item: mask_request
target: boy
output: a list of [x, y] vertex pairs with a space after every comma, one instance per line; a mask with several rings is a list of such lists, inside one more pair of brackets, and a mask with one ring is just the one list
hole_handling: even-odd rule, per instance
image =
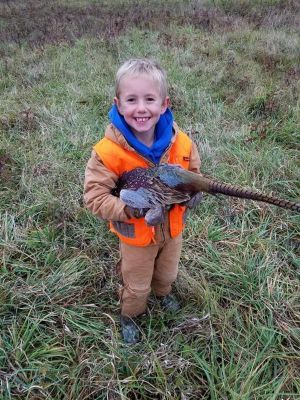
[[120, 271], [124, 287], [120, 290], [122, 335], [125, 343], [135, 343], [139, 341], [139, 330], [134, 319], [145, 311], [151, 288], [166, 310], [177, 311], [181, 306], [171, 293], [171, 285], [176, 279], [182, 243], [183, 220], [186, 207], [193, 208], [201, 199], [200, 193], [193, 196], [185, 206], [176, 204], [155, 222], [155, 227], [148, 226], [143, 217], [143, 210], [133, 209], [125, 205], [120, 198], [113, 196], [112, 192], [119, 177], [123, 172], [139, 167], [147, 167], [162, 163], [178, 164], [187, 169], [199, 173], [200, 159], [195, 145], [178, 127], [173, 121], [173, 116], [168, 107], [170, 101], [167, 95], [167, 86], [165, 73], [156, 62], [146, 59], [130, 59], [119, 68], [116, 77], [116, 89], [114, 103], [109, 114], [111, 124], [107, 127], [104, 138], [95, 145], [86, 169], [84, 192], [85, 204], [95, 215], [110, 222], [110, 229], [119, 237], [121, 256]]

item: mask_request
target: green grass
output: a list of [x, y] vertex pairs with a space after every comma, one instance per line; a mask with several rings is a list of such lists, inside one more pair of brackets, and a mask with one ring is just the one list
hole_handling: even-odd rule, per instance
[[25, 3], [15, 0], [2, 5], [0, 24], [0, 93], [0, 399], [176, 399], [291, 400], [300, 398], [299, 215], [260, 203], [206, 195], [202, 204], [190, 215], [186, 231], [179, 276], [174, 289], [184, 305], [178, 316], [164, 314], [154, 300], [149, 303], [148, 315], [140, 321], [144, 342], [131, 347], [122, 344], [119, 327], [118, 280], [115, 267], [119, 257], [117, 239], [107, 231], [107, 226], [84, 209], [82, 197], [84, 170], [92, 146], [103, 134], [113, 95], [114, 75], [120, 63], [130, 57], [153, 57], [163, 65], [168, 74], [172, 107], [178, 124], [193, 137], [201, 153], [203, 173], [218, 179], [275, 193], [286, 199], [299, 200], [299, 61], [298, 3], [278, 1], [148, 1], [122, 0], [97, 2], [84, 0]]

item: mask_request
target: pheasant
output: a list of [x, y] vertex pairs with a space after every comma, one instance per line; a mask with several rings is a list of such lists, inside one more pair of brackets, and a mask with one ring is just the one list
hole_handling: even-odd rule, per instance
[[287, 209], [300, 212], [300, 203], [282, 199], [253, 190], [237, 186], [216, 181], [184, 169], [179, 166], [170, 164], [161, 164], [161, 165], [149, 168], [136, 168], [121, 175], [114, 190], [113, 194], [119, 196], [124, 203], [132, 208], [145, 209], [145, 218], [150, 226], [153, 218], [163, 210], [169, 207], [173, 204], [183, 203], [188, 201], [192, 195], [198, 192], [205, 192], [211, 194], [220, 194], [259, 201], [269, 203]]

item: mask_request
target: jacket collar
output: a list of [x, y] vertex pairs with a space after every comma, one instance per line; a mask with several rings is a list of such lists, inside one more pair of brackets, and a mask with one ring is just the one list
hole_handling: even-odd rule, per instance
[[[114, 125], [110, 123], [107, 127], [105, 131], [105, 135], [104, 136], [108, 139], [118, 144], [127, 150], [132, 151], [137, 151], [132, 147], [130, 146], [122, 134]], [[177, 124], [173, 121], [173, 134], [171, 139], [171, 143], [174, 143], [179, 132], [179, 128]]]
[[118, 109], [115, 103], [111, 108], [109, 112], [109, 117], [112, 123], [123, 135], [128, 143], [132, 147], [140, 154], [154, 163], [158, 163], [167, 148], [169, 147], [173, 133], [172, 129], [173, 123], [173, 115], [170, 109], [168, 107], [166, 110], [160, 117], [155, 127], [155, 135], [153, 144], [149, 147], [139, 140], [133, 132], [130, 127], [125, 120], [124, 116], [120, 114]]

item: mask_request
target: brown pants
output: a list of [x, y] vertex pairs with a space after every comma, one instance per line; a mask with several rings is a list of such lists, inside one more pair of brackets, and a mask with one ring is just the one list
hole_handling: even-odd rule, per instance
[[153, 292], [158, 296], [164, 296], [170, 293], [171, 289], [171, 284], [175, 281], [178, 271], [178, 267], [182, 244], [182, 236], [181, 234], [175, 238], [167, 240], [161, 243], [151, 245], [144, 247], [131, 246], [121, 242], [120, 244], [121, 256], [121, 267], [120, 271], [123, 282], [123, 287], [120, 292], [121, 306], [121, 314], [126, 316], [133, 317], [142, 313], [146, 310], [147, 300], [152, 288]]

